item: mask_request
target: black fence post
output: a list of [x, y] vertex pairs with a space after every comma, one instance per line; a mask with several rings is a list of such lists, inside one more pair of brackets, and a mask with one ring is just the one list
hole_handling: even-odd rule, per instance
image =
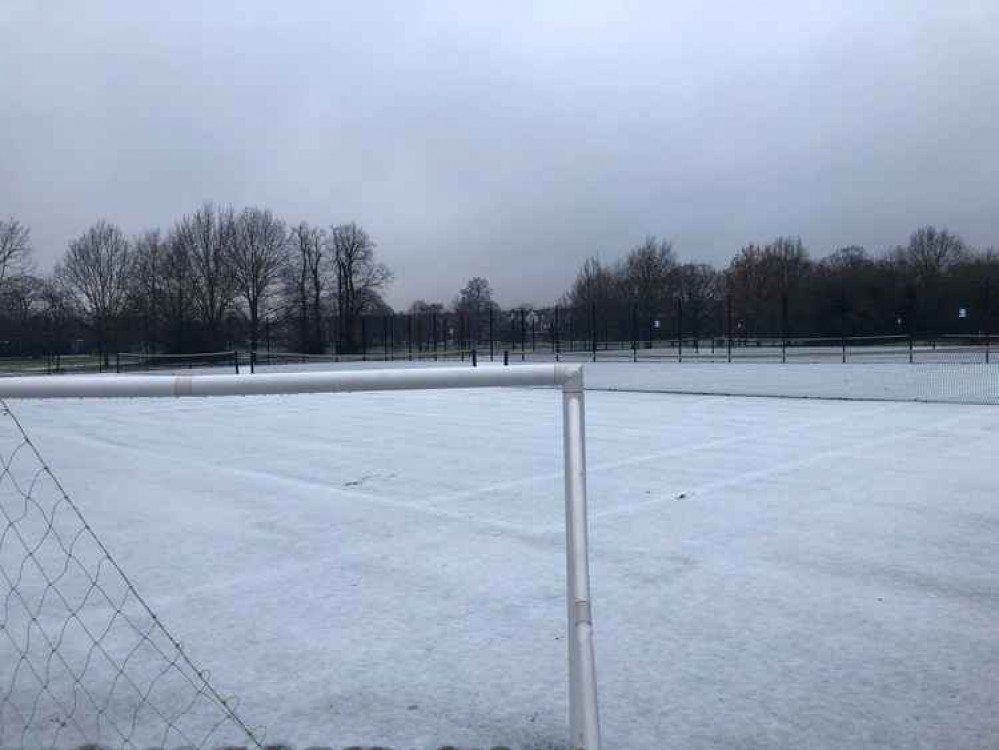
[[991, 321], [990, 277], [985, 278], [984, 307], [985, 359], [985, 363], [989, 365], [990, 359], [990, 343]]
[[786, 363], [787, 328], [788, 297], [786, 292], [782, 292], [781, 297], [781, 341], [782, 363]]
[[239, 364], [239, 351], [232, 351], [233, 356], [235, 368], [235, 374], [240, 375]]
[[591, 333], [592, 355], [592, 361], [597, 362], [597, 333], [596, 310], [596, 303], [591, 303]]
[[490, 304], [488, 322], [489, 328], [489, 342], [490, 362], [494, 361], [494, 308]]
[[917, 304], [915, 287], [909, 283], [906, 288], [905, 320], [906, 330], [908, 337], [909, 359], [910, 364], [914, 364], [914, 321], [916, 317]]
[[256, 351], [252, 349], [249, 355], [250, 359], [250, 373], [253, 374], [255, 373], [256, 355]]
[[361, 315], [362, 341], [362, 360], [365, 361], [367, 360], [367, 334], [366, 319]]
[[413, 317], [411, 312], [407, 316], [407, 338], [408, 360], [412, 362], [413, 356]]
[[693, 312], [693, 321], [691, 324], [691, 332], [694, 336], [694, 354], [701, 354], [701, 328], [700, 324], [701, 314], [701, 309], [696, 297], [690, 301]]
[[520, 311], [521, 325], [521, 358], [523, 362], [526, 357], [526, 310], [522, 307]]
[[121, 370], [120, 365], [120, 353], [116, 353], [116, 373], [120, 374]]
[[678, 362], [682, 364], [683, 358], [683, 305], [681, 297], [677, 297], [677, 329], [678, 351]]
[[713, 356], [717, 346], [721, 345], [722, 338], [724, 337], [724, 307], [722, 301], [719, 299], [716, 308], [716, 313], [712, 315], [713, 322], [717, 323], [719, 329], [715, 329], [712, 325], [711, 338], [712, 343], [711, 352]]
[[432, 331], [432, 335], [433, 357], [434, 361], [437, 361], [438, 355], [438, 337], [437, 316], [436, 312], [431, 313]]
[[638, 320], [637, 303], [633, 303], [632, 308], [632, 336], [633, 362], [637, 362], [638, 342]]
[[504, 366], [509, 366], [509, 350], [504, 350], [503, 362]]
[[727, 317], [727, 360], [730, 364], [732, 360], [732, 300], [731, 295], [726, 295]]
[[473, 347], [471, 350], [471, 357], [472, 365], [473, 367], [477, 367], [477, 352], [476, 348]]
[[554, 312], [554, 321], [552, 331], [552, 349], [557, 363], [559, 359], [559, 306], [556, 304]]
[[844, 365], [847, 360], [847, 346], [848, 320], [848, 313], [847, 290], [845, 285], [840, 290], [840, 308], [841, 348], [841, 361]]

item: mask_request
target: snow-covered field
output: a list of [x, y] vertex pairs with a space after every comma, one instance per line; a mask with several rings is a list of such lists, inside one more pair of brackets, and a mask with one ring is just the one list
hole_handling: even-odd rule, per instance
[[[148, 601], [225, 693], [236, 694], [248, 723], [267, 727], [267, 740], [341, 748], [356, 744], [411, 748], [559, 745], [567, 733], [560, 401], [554, 390], [503, 390], [238, 398], [179, 401], [10, 402], [35, 444]], [[999, 691], [999, 481], [994, 470], [999, 409], [969, 405], [739, 398], [599, 391], [587, 394], [593, 597], [604, 743], [609, 750], [677, 748], [994, 748], [999, 731], [995, 697]], [[586, 373], [592, 385], [618, 378], [599, 366]], [[754, 366], [702, 366], [717, 376]]]

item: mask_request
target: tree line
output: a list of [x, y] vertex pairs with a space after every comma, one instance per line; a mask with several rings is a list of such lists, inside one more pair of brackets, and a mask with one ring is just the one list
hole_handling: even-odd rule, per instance
[[680, 263], [671, 243], [651, 237], [609, 266], [595, 257], [587, 259], [561, 303], [568, 309], [596, 309], [601, 319], [618, 321], [618, 336], [627, 340], [634, 334], [624, 332], [637, 327], [640, 339], [655, 320], [674, 331], [679, 317], [685, 335], [732, 335], [750, 338], [783, 335], [827, 337], [908, 334], [927, 336], [946, 333], [985, 333], [991, 321], [991, 279], [999, 268], [999, 254], [993, 249], [975, 250], [949, 230], [927, 226], [914, 230], [907, 243], [876, 254], [858, 246], [847, 246], [814, 261], [799, 237], [778, 237], [769, 243], [744, 245], [723, 270], [701, 263]]
[[403, 315], [396, 315], [383, 296], [394, 275], [377, 257], [374, 240], [357, 223], [290, 225], [265, 208], [239, 209], [206, 203], [163, 230], [153, 229], [128, 237], [119, 226], [101, 219], [72, 241], [50, 275], [35, 274], [30, 229], [16, 219], [0, 220], [0, 353], [16, 355], [50, 353], [131, 351], [185, 353], [267, 345], [301, 353], [358, 352], [380, 337], [475, 344], [488, 334], [523, 340], [528, 324], [532, 335], [645, 341], [672, 335], [760, 337], [783, 335], [832, 337], [987, 332], [991, 321], [990, 282], [999, 266], [999, 253], [969, 247], [957, 234], [927, 225], [914, 231], [907, 243], [876, 254], [853, 245], [814, 260], [799, 238], [785, 237], [740, 248], [726, 267], [680, 261], [671, 243], [651, 237], [610, 264], [592, 256], [584, 262], [572, 284], [554, 306], [521, 305], [501, 312], [487, 279], [474, 276], [449, 303], [416, 300]]
[[[346, 352], [357, 348], [355, 321], [362, 315], [389, 310], [381, 295], [393, 277], [390, 269], [376, 258], [374, 241], [356, 222], [323, 227], [304, 222], [291, 226], [267, 209], [249, 207], [239, 210], [207, 203], [175, 222], [166, 232], [154, 228], [129, 238], [117, 225], [101, 219], [73, 240], [49, 276], [35, 274], [29, 228], [16, 219], [0, 220], [0, 312], [6, 353], [19, 354], [73, 351], [83, 342], [107, 358], [109, 351], [135, 349], [159, 353], [213, 351], [244, 343], [257, 350], [265, 327], [276, 321], [289, 331], [286, 345], [303, 352], [322, 352], [330, 335], [338, 337], [334, 343]], [[340, 324], [334, 333], [323, 328], [332, 308]]]

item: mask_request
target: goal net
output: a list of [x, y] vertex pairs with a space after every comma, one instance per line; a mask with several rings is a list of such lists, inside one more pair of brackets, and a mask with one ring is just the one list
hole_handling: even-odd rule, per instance
[[143, 598], [88, 523], [77, 505], [60, 483], [6, 403], [0, 402], [0, 659], [0, 748], [52, 748], [91, 745], [126, 748], [186, 746], [196, 748], [216, 747], [224, 743], [258, 746], [263, 738], [240, 719], [232, 699], [219, 693]]
[[84, 506], [67, 492], [9, 406], [17, 398], [161, 397], [247, 395], [512, 386], [553, 386], [562, 388], [566, 523], [566, 600], [568, 619], [569, 746], [597, 750], [599, 743], [587, 545], [582, 372], [577, 365], [532, 365], [510, 368], [436, 369], [200, 376], [175, 375], [0, 379], [0, 748], [54, 748], [92, 746], [114, 748], [263, 746], [264, 730], [240, 714], [235, 699], [219, 688], [225, 676], [212, 677], [188, 653], [140, 592], [85, 517]]

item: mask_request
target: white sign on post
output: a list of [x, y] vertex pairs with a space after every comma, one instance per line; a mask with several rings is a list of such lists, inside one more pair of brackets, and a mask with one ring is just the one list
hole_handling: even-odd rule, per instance
[[967, 318], [967, 309], [963, 307], [960, 307], [958, 313], [959, 318], [963, 319]]
[[654, 327], [655, 329], [659, 329], [660, 327], [660, 320], [656, 319], [655, 321], [654, 319]]

